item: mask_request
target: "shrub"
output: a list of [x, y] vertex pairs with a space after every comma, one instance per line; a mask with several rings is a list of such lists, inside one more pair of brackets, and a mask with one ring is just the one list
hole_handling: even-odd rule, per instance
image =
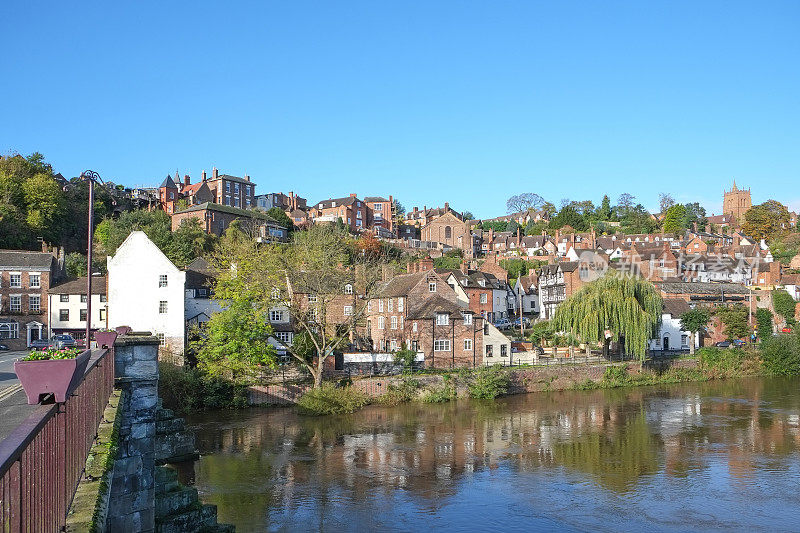
[[604, 381], [615, 386], [619, 386], [630, 381], [630, 377], [627, 370], [627, 367], [623, 365], [621, 366], [614, 365], [612, 366], [607, 366], [604, 372], [603, 381]]
[[418, 380], [410, 378], [404, 378], [400, 384], [390, 384], [386, 393], [378, 398], [378, 402], [384, 405], [393, 406], [408, 402], [416, 398], [421, 385]]
[[792, 335], [780, 335], [764, 340], [761, 345], [764, 368], [771, 374], [776, 375], [795, 375], [800, 374], [800, 340], [796, 334]]
[[421, 400], [425, 403], [439, 403], [448, 402], [456, 398], [456, 390], [451, 378], [449, 375], [443, 375], [443, 385], [428, 390], [422, 395]]
[[159, 393], [166, 406], [182, 414], [203, 410], [230, 408], [243, 408], [248, 406], [247, 393], [247, 387], [219, 377], [213, 377], [196, 368], [179, 367], [169, 363], [159, 363], [160, 374]]
[[485, 367], [474, 371], [469, 379], [468, 388], [470, 398], [479, 399], [493, 399], [508, 393], [509, 383], [509, 377], [507, 372], [500, 366], [493, 366], [491, 367]]
[[369, 403], [368, 397], [362, 392], [352, 387], [337, 387], [332, 384], [326, 383], [319, 387], [310, 390], [300, 397], [297, 403], [298, 409], [301, 414], [314, 416], [351, 413]]

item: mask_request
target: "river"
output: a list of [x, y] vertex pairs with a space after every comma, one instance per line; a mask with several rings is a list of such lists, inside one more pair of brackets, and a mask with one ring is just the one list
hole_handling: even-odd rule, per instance
[[218, 505], [219, 522], [234, 523], [239, 533], [254, 531], [524, 531], [541, 530], [578, 531], [706, 531], [719, 529], [745, 531], [800, 531], [800, 379], [754, 379], [594, 391], [567, 391], [513, 396], [494, 401], [460, 401], [441, 405], [407, 404], [396, 407], [371, 406], [352, 415], [315, 418], [298, 416], [292, 408], [208, 412], [188, 418], [203, 457], [182, 477], [195, 483], [204, 502]]

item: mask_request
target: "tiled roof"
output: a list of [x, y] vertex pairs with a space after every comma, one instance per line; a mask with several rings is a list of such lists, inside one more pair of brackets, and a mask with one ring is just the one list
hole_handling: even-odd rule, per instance
[[364, 200], [366, 202], [388, 202], [389, 200], [385, 198], [377, 196], [375, 197], [365, 197]]
[[[52, 287], [48, 290], [49, 294], [86, 294], [87, 282], [87, 276], [68, 281]], [[92, 294], [106, 295], [106, 276], [94, 276], [92, 280]]]
[[167, 176], [160, 186], [159, 188], [166, 188], [177, 189], [177, 187], [171, 176], [167, 175]]
[[691, 309], [687, 301], [680, 298], [664, 298], [663, 301], [663, 312], [671, 315], [675, 318], [680, 317], [684, 313]]
[[667, 294], [688, 294], [711, 295], [731, 294], [742, 295], [749, 294], [749, 290], [743, 285], [731, 283], [690, 282], [671, 282], [655, 282], [656, 286], [663, 292]]
[[18, 268], [19, 270], [25, 269], [41, 271], [49, 271], [53, 265], [55, 260], [52, 254], [45, 252], [39, 252], [19, 250], [0, 250], [0, 268], [6, 270]]
[[432, 318], [438, 313], [445, 313], [452, 314], [469, 311], [466, 306], [462, 306], [437, 294], [426, 298], [419, 304], [409, 309], [409, 318]]
[[[238, 182], [240, 183], [254, 185], [252, 182], [240, 177], [224, 174], [218, 175], [218, 179], [223, 179], [229, 181]], [[209, 178], [209, 180], [213, 180], [213, 178]]]
[[276, 224], [281, 225], [266, 214], [256, 211], [246, 210], [230, 206], [209, 202], [205, 202], [203, 203], [194, 205], [182, 210], [176, 212], [175, 214], [205, 210], [222, 212], [244, 217], [255, 218], [270, 221]]
[[424, 271], [415, 273], [398, 275], [387, 281], [377, 292], [380, 297], [395, 297], [406, 296], [418, 283], [429, 275], [435, 273], [431, 271]]
[[350, 196], [349, 197], [337, 198], [332, 198], [318, 202], [314, 207], [318, 209], [323, 209], [335, 207], [352, 205], [359, 198]]

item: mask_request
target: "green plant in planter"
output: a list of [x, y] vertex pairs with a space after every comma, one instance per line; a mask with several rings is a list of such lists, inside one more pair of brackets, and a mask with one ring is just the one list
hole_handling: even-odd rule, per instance
[[21, 360], [26, 361], [71, 359], [75, 358], [82, 353], [82, 350], [77, 348], [63, 348], [61, 349], [52, 348], [42, 351], [33, 351], [29, 353], [30, 354]]

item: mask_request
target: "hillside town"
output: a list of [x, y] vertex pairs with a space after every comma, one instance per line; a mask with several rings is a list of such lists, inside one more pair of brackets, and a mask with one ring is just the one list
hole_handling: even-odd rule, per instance
[[[607, 195], [596, 208], [591, 201], [564, 201], [560, 209], [531, 192], [510, 197], [503, 216], [481, 220], [444, 202], [440, 207], [416, 206], [407, 210], [389, 191], [367, 191], [377, 196], [353, 194], [310, 202], [295, 191], [261, 193], [255, 178], [224, 173], [215, 168], [196, 177], [169, 175], [155, 188], [128, 188], [108, 182], [98, 186], [110, 208], [96, 230], [94, 245], [103, 256], [93, 268], [91, 317], [87, 316], [86, 264], [79, 245], [47, 239], [30, 229], [41, 249], [9, 249], [12, 234], [0, 237], [6, 249], [0, 250], [0, 342], [10, 350], [24, 350], [62, 334], [84, 344], [88, 320], [90, 332], [126, 325], [158, 336], [165, 358], [189, 365], [192, 340], [210, 319], [229, 304], [215, 296], [219, 271], [212, 258], [215, 241], [223, 240], [232, 228], [260, 246], [294, 247], [293, 236], [329, 225], [354, 242], [383, 256], [378, 288], [368, 293], [356, 282], [343, 285], [325, 313], [330, 324], [353, 323], [345, 341], [335, 347], [325, 371], [376, 372], [391, 369], [399, 350], [413, 350], [417, 367], [443, 368], [509, 365], [574, 355], [573, 346], [590, 353], [600, 347], [572, 341], [557, 332], [542, 333], [566, 300], [608, 273], [640, 277], [653, 283], [664, 302], [658, 330], [649, 340], [650, 353], [692, 352], [701, 346], [751, 342], [758, 336], [757, 313], [768, 313], [772, 331], [791, 330], [797, 317], [797, 304], [789, 316], [773, 295], [800, 300], [800, 254], [798, 248], [797, 215], [775, 201], [753, 206], [750, 191], [734, 183], [722, 193], [723, 213], [709, 215], [698, 203], [679, 205], [667, 193], [660, 197], [660, 213], [649, 213], [627, 193], [613, 207]], [[303, 332], [294, 301], [301, 297], [312, 303], [318, 296], [287, 281], [288, 302], [269, 309], [269, 342], [284, 361], [290, 361], [294, 337]], [[79, 178], [68, 180], [47, 166], [31, 170], [32, 162], [41, 165], [39, 157], [4, 156], [3, 166], [47, 180], [55, 196], [74, 194], [83, 184]], [[734, 329], [715, 312], [706, 327], [691, 331], [681, 326], [681, 316], [696, 307], [715, 311], [728, 307], [745, 308], [745, 325]], [[204, 245], [177, 258], [166, 240], [191, 230]], [[166, 227], [158, 238], [148, 223], [162, 216]], [[624, 342], [615, 332], [611, 352], [625, 354]], [[138, 223], [123, 223], [137, 216]]]

